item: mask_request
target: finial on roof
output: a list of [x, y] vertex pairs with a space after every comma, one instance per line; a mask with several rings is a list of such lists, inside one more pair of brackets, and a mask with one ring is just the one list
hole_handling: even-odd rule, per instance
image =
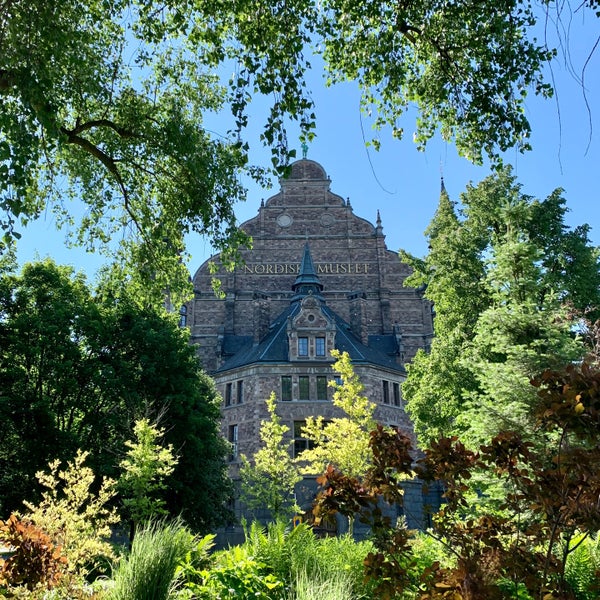
[[308, 146], [306, 142], [302, 142], [301, 146], [302, 150], [302, 158], [305, 159], [307, 158]]
[[441, 160], [440, 163], [440, 170], [441, 194], [447, 194], [447, 192], [445, 186], [443, 171], [443, 166]]
[[382, 235], [383, 230], [381, 218], [379, 208], [377, 211], [376, 228], [376, 232], [378, 235]]
[[299, 272], [291, 290], [297, 293], [292, 300], [311, 294], [320, 296], [323, 286], [316, 272], [310, 251], [308, 240], [304, 245], [304, 250]]

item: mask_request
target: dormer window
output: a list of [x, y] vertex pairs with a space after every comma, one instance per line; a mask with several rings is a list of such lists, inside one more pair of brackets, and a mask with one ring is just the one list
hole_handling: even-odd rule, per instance
[[308, 337], [298, 337], [298, 356], [308, 357]]
[[320, 357], [324, 357], [326, 354], [326, 350], [325, 337], [316, 337], [315, 340], [315, 352], [316, 356]]

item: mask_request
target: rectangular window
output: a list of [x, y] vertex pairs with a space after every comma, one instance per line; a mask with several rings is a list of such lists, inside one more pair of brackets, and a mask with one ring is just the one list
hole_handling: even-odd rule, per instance
[[281, 376], [281, 397], [282, 401], [292, 401], [292, 380], [291, 376]]
[[393, 383], [393, 392], [394, 404], [395, 406], [399, 406], [401, 405], [400, 396], [400, 384], [398, 383]]
[[232, 397], [232, 383], [228, 383], [226, 384], [225, 393], [225, 406], [229, 406], [231, 405]]
[[237, 403], [240, 404], [243, 402], [243, 380], [239, 380], [237, 383]]
[[299, 376], [298, 380], [299, 382], [299, 400], [310, 400], [310, 381], [308, 376]]
[[228, 440], [231, 444], [231, 448], [230, 461], [236, 460], [238, 456], [238, 424], [228, 426], [229, 427]]
[[389, 382], [385, 380], [383, 380], [383, 403], [385, 404], [389, 404], [390, 402], [389, 387]]
[[303, 437], [302, 430], [306, 426], [306, 421], [302, 420], [303, 421], [294, 421], [294, 457], [297, 457], [303, 450], [310, 449], [314, 448], [314, 442], [310, 441]]
[[325, 338], [323, 337], [316, 337], [315, 340], [315, 352], [316, 356], [324, 357], [325, 355]]
[[327, 380], [327, 376], [317, 376], [316, 380], [317, 386], [317, 400], [327, 400], [327, 387], [328, 389]]
[[308, 356], [308, 338], [306, 337], [299, 337], [298, 340], [298, 355], [301, 356]]

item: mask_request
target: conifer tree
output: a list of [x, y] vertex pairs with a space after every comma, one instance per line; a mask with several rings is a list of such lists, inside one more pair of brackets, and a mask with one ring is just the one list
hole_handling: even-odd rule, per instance
[[546, 200], [538, 200], [524, 194], [510, 169], [506, 168], [467, 189], [461, 196], [461, 209], [457, 212], [443, 189], [438, 210], [427, 232], [431, 250], [423, 261], [403, 254], [416, 271], [405, 283], [426, 285], [425, 294], [435, 307], [434, 338], [430, 354], [419, 352], [409, 370], [403, 392], [421, 442], [427, 442], [442, 434], [459, 434], [474, 443], [508, 426], [520, 429], [528, 426], [530, 379], [547, 368], [557, 368], [582, 357], [586, 350], [575, 333], [584, 317], [595, 317], [600, 303], [599, 249], [590, 245], [585, 224], [572, 230], [565, 225], [566, 206], [560, 190], [555, 190]]

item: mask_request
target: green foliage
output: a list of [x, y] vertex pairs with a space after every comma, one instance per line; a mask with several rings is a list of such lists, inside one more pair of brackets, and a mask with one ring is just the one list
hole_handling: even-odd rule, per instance
[[92, 470], [84, 464], [89, 453], [78, 451], [73, 461], [68, 463], [65, 470], [59, 470], [60, 461], [56, 460], [49, 463], [50, 471], [36, 473], [40, 484], [46, 489], [38, 506], [25, 501], [28, 511], [26, 517], [50, 536], [54, 543], [60, 546], [68, 561], [68, 569], [72, 572], [84, 575], [95, 568], [99, 564], [113, 557], [113, 550], [108, 541], [111, 534], [110, 526], [118, 521], [115, 510], [110, 505], [115, 494], [113, 481], [107, 478], [98, 483]]
[[107, 595], [108, 600], [166, 600], [173, 597], [181, 572], [177, 567], [186, 560], [186, 556], [197, 548], [196, 538], [177, 520], [170, 523], [162, 521], [148, 522], [136, 532], [130, 553], [119, 562], [114, 573], [114, 585]]
[[576, 600], [595, 600], [598, 596], [599, 591], [598, 585], [600, 570], [600, 537], [597, 533], [593, 536], [582, 534], [574, 537], [570, 543], [572, 549], [569, 554], [565, 566], [565, 578], [570, 587], [574, 592]]
[[304, 587], [312, 580], [317, 588], [325, 581], [341, 580], [341, 587], [349, 586], [351, 593], [348, 597], [368, 597], [370, 587], [363, 581], [362, 564], [365, 557], [372, 548], [371, 542], [356, 542], [349, 536], [325, 538], [321, 539], [316, 537], [310, 526], [304, 523], [290, 530], [284, 522], [271, 523], [265, 528], [257, 523], [252, 523], [247, 533], [244, 547], [249, 554], [267, 566], [277, 579], [281, 580], [292, 594], [296, 592], [296, 585]]
[[[536, 422], [548, 437], [546, 446], [536, 446], [525, 440], [522, 433], [503, 431], [476, 452], [468, 449], [456, 438], [443, 438], [430, 445], [414, 469], [424, 482], [444, 481], [446, 502], [434, 518], [433, 535], [444, 544], [456, 561], [441, 568], [436, 561], [421, 573], [422, 599], [451, 598], [467, 600], [539, 597], [568, 597], [580, 582], [580, 593], [587, 593], [586, 580], [597, 568], [583, 557], [573, 557], [587, 536], [600, 528], [597, 500], [600, 493], [600, 451], [597, 444], [600, 412], [600, 372], [597, 366], [585, 363], [578, 367], [572, 365], [561, 371], [547, 371], [533, 384], [537, 391]], [[365, 562], [367, 576], [375, 579], [380, 595], [391, 598], [411, 584], [411, 575], [417, 564], [411, 552], [408, 531], [393, 526], [377, 506], [379, 496], [389, 502], [402, 502], [397, 474], [411, 470], [411, 449], [409, 439], [380, 428], [372, 434], [373, 465], [360, 488], [337, 472], [329, 471], [321, 478], [325, 489], [319, 494], [315, 510], [316, 519], [355, 502], [362, 517], [372, 525], [378, 552], [371, 553]], [[478, 471], [491, 473], [506, 484], [507, 491], [499, 511], [489, 513], [474, 509], [469, 481]], [[575, 582], [567, 577], [569, 559]], [[586, 574], [578, 577], [577, 570]]]
[[318, 574], [314, 573], [310, 576], [306, 573], [298, 573], [293, 585], [293, 591], [288, 595], [289, 600], [311, 600], [318, 598], [321, 600], [349, 600], [355, 597], [352, 592], [352, 577], [346, 572], [339, 572], [334, 578], [330, 577], [329, 573], [325, 574]]
[[409, 367], [403, 393], [420, 441], [424, 444], [440, 435], [457, 434], [474, 447], [502, 429], [533, 429], [528, 414], [536, 396], [528, 381], [546, 368], [556, 368], [583, 357], [586, 351], [581, 339], [574, 335], [583, 318], [594, 319], [600, 302], [600, 266], [598, 249], [590, 245], [587, 225], [570, 230], [564, 223], [567, 207], [559, 189], [542, 201], [525, 196], [510, 169], [503, 169], [474, 186], [470, 185], [462, 195], [460, 210], [442, 190], [438, 209], [427, 231], [431, 251], [423, 261], [402, 253], [415, 272], [405, 281], [409, 285], [425, 285], [425, 296], [434, 304], [434, 337], [430, 353], [419, 352]]
[[167, 512], [164, 507], [166, 502], [158, 494], [166, 488], [164, 479], [172, 473], [177, 462], [171, 445], [164, 447], [160, 445], [160, 440], [165, 433], [146, 419], [137, 420], [134, 426], [135, 441], [126, 441], [125, 445], [128, 449], [126, 458], [120, 463], [122, 473], [118, 482], [118, 486], [123, 497], [123, 505], [131, 521], [136, 525], [149, 520], [164, 516]]
[[61, 552], [61, 548], [55, 546], [49, 536], [38, 527], [26, 520], [22, 520], [13, 514], [5, 521], [0, 521], [0, 543], [15, 549], [8, 559], [0, 559], [0, 586], [16, 586], [25, 585], [29, 591], [39, 586], [49, 589], [57, 585], [65, 571], [67, 559]]
[[[410, 107], [416, 107], [415, 140], [421, 150], [438, 129], [444, 139], [455, 141], [459, 153], [478, 163], [486, 154], [499, 162], [499, 154], [511, 147], [529, 149], [529, 123], [523, 106], [529, 91], [547, 98], [553, 92], [542, 73], [555, 52], [536, 40], [536, 27], [550, 4], [539, 10], [531, 0], [483, 0], [473, 3], [421, 0], [408, 2], [340, 0], [296, 0], [274, 4], [264, 0], [236, 3], [121, 0], [49, 3], [42, 0], [16, 0], [0, 6], [0, 204], [3, 210], [4, 247], [19, 237], [19, 227], [47, 211], [55, 213], [61, 226], [74, 227], [76, 243], [114, 254], [113, 282], [127, 278], [136, 288], [140, 300], [157, 303], [168, 289], [175, 304], [191, 292], [182, 258], [186, 233], [206, 234], [227, 260], [235, 259], [239, 244], [249, 241], [236, 227], [233, 205], [245, 196], [238, 179], [241, 172], [262, 180], [263, 172], [247, 164], [249, 147], [243, 136], [254, 96], [272, 98], [260, 140], [271, 148], [273, 165], [281, 175], [296, 152], [288, 148], [286, 124], [297, 121], [302, 142], [314, 138], [315, 114], [307, 79], [311, 52], [322, 57], [328, 85], [347, 80], [357, 81], [363, 92], [362, 107], [377, 129], [389, 125], [395, 138], [404, 137], [403, 119]], [[203, 116], [226, 107], [231, 111], [228, 139], [211, 133], [203, 126]], [[230, 70], [231, 63], [237, 66], [226, 87], [215, 74]], [[85, 204], [82, 219], [70, 203], [74, 198]], [[565, 19], [563, 6], [556, 8], [556, 19]]]
[[88, 463], [98, 476], [118, 477], [118, 459], [137, 419], [160, 420], [166, 431], [164, 443], [178, 449], [179, 461], [169, 479], [165, 498], [170, 515], [181, 515], [197, 530], [207, 531], [227, 519], [226, 502], [232, 488], [226, 472], [227, 445], [219, 433], [220, 399], [214, 383], [200, 368], [187, 331], [178, 327], [175, 317], [147, 307], [142, 309], [122, 295], [118, 302], [106, 291], [92, 294], [82, 274], [47, 261], [25, 265], [19, 276], [9, 271], [0, 274], [0, 311], [3, 317], [0, 327], [0, 512], [6, 514], [19, 508], [24, 498], [33, 501], [40, 495], [35, 473], [45, 467], [49, 457], [72, 461], [78, 448], [89, 451]]
[[312, 474], [321, 474], [330, 464], [350, 476], [359, 477], [366, 469], [369, 463], [369, 432], [374, 426], [373, 414], [376, 406], [362, 395], [364, 387], [354, 370], [347, 352], [341, 353], [334, 349], [331, 354], [337, 361], [331, 366], [342, 378], [342, 384], [331, 381], [330, 385], [335, 388], [332, 403], [345, 412], [347, 417], [333, 419], [326, 424], [321, 416], [308, 418], [301, 434], [315, 446], [302, 451], [296, 459], [303, 473]]
[[210, 569], [197, 573], [195, 578], [202, 580], [198, 582], [186, 581], [185, 590], [191, 594], [183, 597], [198, 598], [204, 600], [238, 598], [245, 600], [275, 600], [284, 598], [283, 593], [283, 583], [270, 573], [266, 565], [252, 557], [244, 546], [235, 546], [229, 550], [218, 553]]
[[274, 520], [291, 516], [299, 511], [294, 498], [294, 487], [302, 478], [290, 454], [289, 447], [292, 441], [283, 439], [290, 427], [282, 425], [280, 419], [276, 413], [276, 398], [273, 392], [266, 403], [270, 419], [261, 421], [259, 436], [263, 446], [257, 451], [250, 462], [245, 455], [241, 455], [242, 463], [240, 470], [241, 486], [241, 500], [251, 509], [265, 509], [269, 510]]

